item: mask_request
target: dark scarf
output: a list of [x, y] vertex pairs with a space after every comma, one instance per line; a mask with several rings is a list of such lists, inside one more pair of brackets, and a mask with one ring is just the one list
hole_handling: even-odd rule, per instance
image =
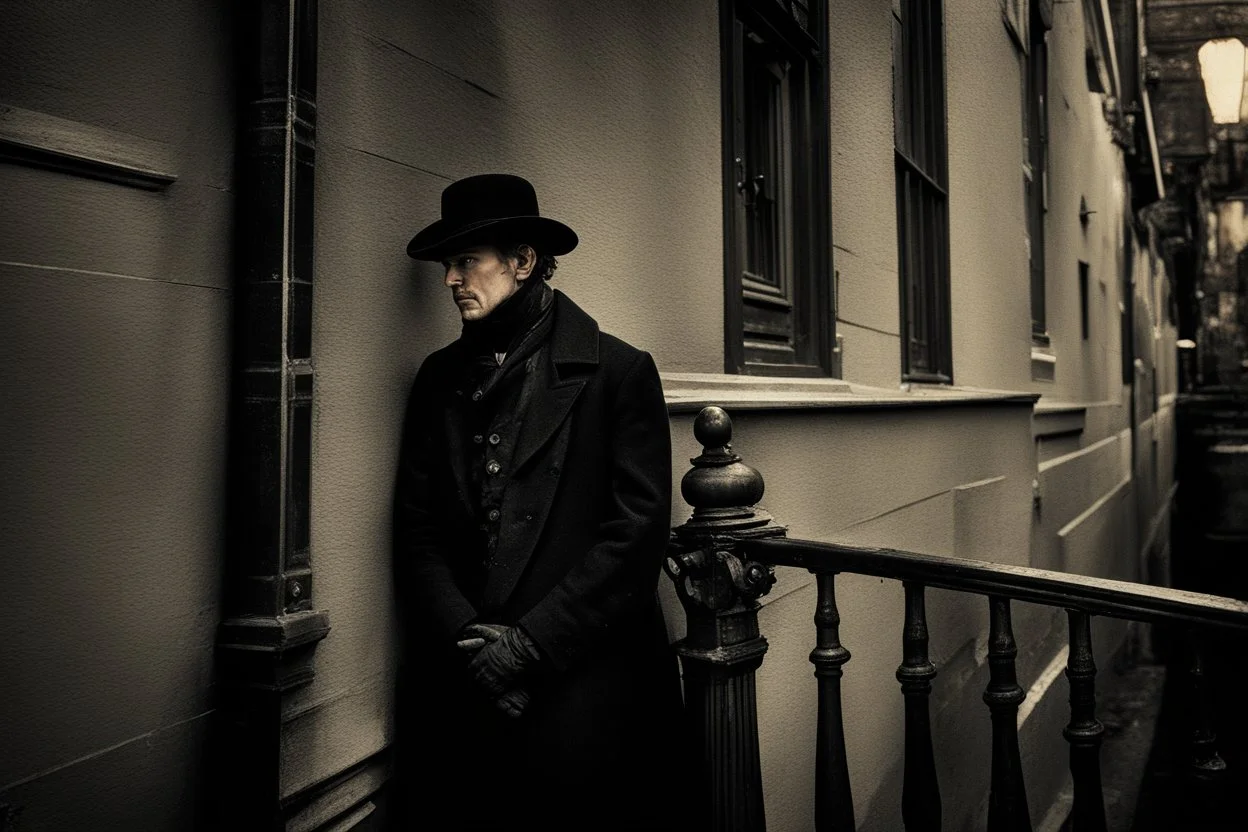
[[468, 359], [468, 372], [476, 387], [487, 397], [510, 372], [539, 347], [549, 333], [553, 310], [553, 291], [545, 280], [535, 278], [525, 281], [517, 291], [481, 321], [464, 321], [461, 333], [461, 341]]

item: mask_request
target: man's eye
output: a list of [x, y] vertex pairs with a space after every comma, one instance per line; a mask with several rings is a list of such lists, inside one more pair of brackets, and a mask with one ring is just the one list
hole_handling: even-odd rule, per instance
[[472, 257], [466, 257], [461, 259], [459, 264], [461, 268], [468, 268], [472, 266], [476, 263], [476, 258]]

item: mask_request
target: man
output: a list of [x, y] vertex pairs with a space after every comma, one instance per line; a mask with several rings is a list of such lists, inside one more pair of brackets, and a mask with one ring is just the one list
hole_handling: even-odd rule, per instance
[[549, 283], [559, 257], [577, 246], [578, 236], [566, 225], [540, 215], [534, 189], [521, 177], [491, 173], [454, 182], [442, 192], [442, 217], [413, 237], [407, 253], [418, 260], [440, 262], [463, 325], [461, 338], [427, 358], [413, 383], [404, 425], [395, 499], [396, 596], [406, 636], [399, 692], [399, 787], [412, 829], [649, 830], [675, 828], [685, 820], [672, 800], [680, 787], [679, 682], [655, 592], [670, 521], [670, 440], [666, 406], [652, 357], [601, 330], [593, 319]]

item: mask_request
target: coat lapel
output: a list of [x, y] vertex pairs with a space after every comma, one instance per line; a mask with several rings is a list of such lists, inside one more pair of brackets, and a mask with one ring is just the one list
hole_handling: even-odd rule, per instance
[[513, 472], [520, 472], [536, 452], [546, 444], [562, 425], [586, 382], [586, 374], [577, 370], [596, 367], [598, 360], [598, 328], [596, 322], [560, 292], [555, 291], [555, 319], [550, 338], [550, 359], [543, 368], [545, 378], [538, 378], [539, 389], [535, 390], [524, 417], [511, 467]]
[[513, 476], [521, 475], [527, 465], [540, 458], [542, 470], [534, 470], [531, 476], [522, 476], [524, 493], [510, 492], [505, 499], [514, 512], [521, 505], [528, 507], [518, 533], [500, 539], [485, 590], [486, 606], [501, 606], [511, 594], [534, 553], [554, 500], [568, 445], [568, 418], [577, 399], [598, 363], [598, 327], [596, 322], [560, 292], [556, 291], [555, 318], [550, 338], [549, 360], [543, 363], [524, 416], [511, 466]]

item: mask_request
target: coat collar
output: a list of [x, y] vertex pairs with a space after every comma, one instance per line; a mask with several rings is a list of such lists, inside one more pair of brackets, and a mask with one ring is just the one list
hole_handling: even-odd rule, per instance
[[550, 337], [549, 364], [540, 368], [535, 383], [539, 386], [525, 413], [512, 463], [513, 471], [519, 470], [546, 444], [562, 425], [585, 384], [584, 374], [573, 371], [575, 367], [589, 368], [596, 367], [599, 361], [599, 327], [595, 320], [561, 292], [555, 291], [555, 315]]
[[[554, 320], [549, 338], [550, 342], [549, 354], [551, 363], [555, 365], [581, 365], [596, 366], [599, 362], [599, 339], [600, 329], [596, 320], [583, 310], [564, 293], [557, 289], [554, 292]], [[468, 361], [468, 353], [461, 338], [451, 344], [456, 362]]]
[[597, 322], [562, 292], [555, 289], [555, 318], [551, 336], [550, 359], [554, 365], [578, 364], [595, 365], [599, 364], [599, 327]]
[[[599, 327], [596, 321], [562, 292], [555, 289], [554, 316], [549, 341], [549, 359], [540, 365], [535, 382], [537, 389], [525, 416], [512, 460], [512, 471], [519, 470], [549, 441], [566, 419], [585, 382], [583, 375], [576, 369], [591, 370], [599, 364]], [[447, 392], [444, 423], [450, 447], [461, 447], [468, 439], [463, 408], [471, 392], [464, 384], [462, 374], [457, 372]], [[451, 467], [465, 510], [471, 512], [470, 479], [458, 454], [452, 454]], [[451, 344], [457, 366], [468, 359], [461, 340]]]

